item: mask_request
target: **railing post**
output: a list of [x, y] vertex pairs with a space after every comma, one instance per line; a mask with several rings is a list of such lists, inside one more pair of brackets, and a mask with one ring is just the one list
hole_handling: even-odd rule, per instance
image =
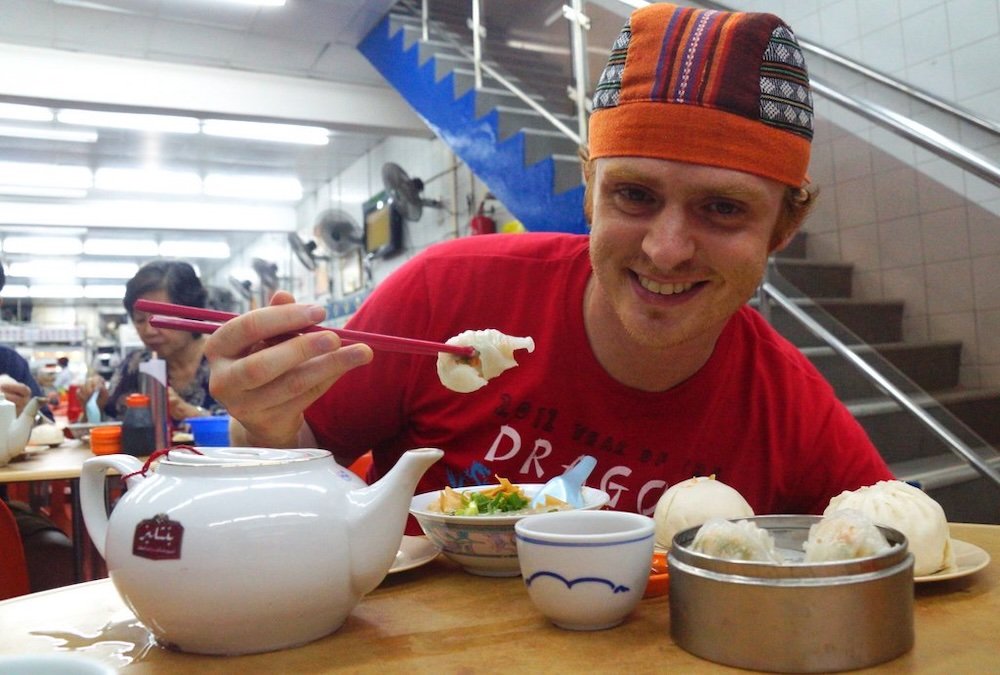
[[472, 17], [473, 47], [474, 85], [477, 90], [482, 88], [482, 46], [481, 42], [483, 30], [481, 22], [481, 0], [472, 0]]
[[574, 82], [571, 92], [576, 109], [578, 128], [578, 134], [581, 140], [581, 145], [586, 145], [588, 129], [587, 122], [587, 91], [589, 80], [585, 30], [590, 30], [590, 19], [583, 12], [583, 0], [571, 0], [571, 5], [562, 7], [563, 15], [570, 23], [571, 48]]
[[429, 16], [429, 0], [422, 0], [421, 5], [421, 40], [426, 43], [429, 39], [429, 28], [428, 24]]

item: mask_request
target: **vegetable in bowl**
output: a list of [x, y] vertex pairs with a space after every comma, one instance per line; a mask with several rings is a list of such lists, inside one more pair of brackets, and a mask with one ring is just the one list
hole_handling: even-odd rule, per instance
[[467, 516], [513, 514], [522, 512], [531, 513], [570, 509], [569, 503], [547, 495], [545, 504], [539, 508], [529, 509], [531, 500], [520, 486], [513, 484], [507, 479], [497, 476], [498, 486], [482, 490], [459, 491], [447, 486], [441, 491], [437, 500], [427, 504], [427, 510], [454, 516]]

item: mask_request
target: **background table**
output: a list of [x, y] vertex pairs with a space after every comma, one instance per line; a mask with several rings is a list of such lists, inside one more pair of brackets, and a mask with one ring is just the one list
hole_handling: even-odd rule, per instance
[[[123, 673], [256, 673], [399, 672], [417, 673], [654, 672], [745, 672], [704, 661], [681, 650], [670, 640], [668, 596], [644, 600], [621, 627], [599, 632], [571, 632], [553, 627], [533, 608], [520, 578], [494, 579], [471, 576], [441, 557], [423, 567], [391, 575], [357, 606], [343, 627], [333, 635], [295, 649], [238, 657], [211, 657], [165, 651], [152, 643], [148, 633], [123, 604], [109, 580], [97, 581], [0, 602], [0, 653], [52, 652], [65, 649], [87, 654], [123, 669]], [[987, 568], [965, 578], [917, 585], [915, 612], [916, 644], [911, 652], [870, 671], [940, 673], [995, 672], [1000, 662], [1000, 526], [953, 525], [952, 536], [985, 548], [994, 559]], [[263, 617], [247, 617], [247, 621], [267, 620]]]

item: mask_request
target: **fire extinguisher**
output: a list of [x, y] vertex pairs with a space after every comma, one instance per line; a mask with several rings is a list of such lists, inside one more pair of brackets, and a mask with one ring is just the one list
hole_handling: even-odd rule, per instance
[[480, 203], [475, 216], [470, 219], [469, 225], [470, 235], [491, 234], [496, 232], [496, 222], [489, 216], [485, 215], [485, 202], [489, 199], [493, 199], [492, 195], [488, 193]]

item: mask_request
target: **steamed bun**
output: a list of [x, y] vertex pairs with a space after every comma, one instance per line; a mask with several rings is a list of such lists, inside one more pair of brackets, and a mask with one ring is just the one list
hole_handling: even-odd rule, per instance
[[41, 424], [34, 427], [31, 431], [28, 445], [44, 445], [55, 446], [61, 444], [65, 439], [62, 429], [54, 424]]
[[914, 576], [929, 575], [944, 569], [954, 568], [955, 562], [947, 519], [940, 505], [920, 489], [901, 481], [881, 481], [875, 484], [852, 491], [845, 491], [831, 500], [823, 515], [827, 516], [839, 510], [855, 509], [863, 513], [875, 523], [891, 527], [903, 533], [908, 540], [909, 550], [914, 556]]
[[703, 476], [689, 479], [675, 484], [666, 490], [658, 501], [654, 511], [655, 533], [655, 545], [661, 548], [669, 548], [676, 533], [704, 523], [714, 517], [731, 519], [751, 517], [755, 515], [751, 507], [738, 491], [711, 476]]

